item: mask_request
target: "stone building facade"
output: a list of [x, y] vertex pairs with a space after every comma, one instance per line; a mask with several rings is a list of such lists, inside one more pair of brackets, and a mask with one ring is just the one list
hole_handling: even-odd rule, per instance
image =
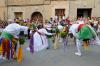
[[83, 16], [84, 17], [88, 17], [92, 16], [96, 17], [100, 17], [100, 0], [0, 0], [0, 19], [13, 19], [19, 17], [23, 19], [34, 19], [45, 20], [50, 18], [51, 17], [57, 16], [62, 17], [66, 17], [64, 18], [70, 17], [71, 19], [75, 19], [75, 18]]

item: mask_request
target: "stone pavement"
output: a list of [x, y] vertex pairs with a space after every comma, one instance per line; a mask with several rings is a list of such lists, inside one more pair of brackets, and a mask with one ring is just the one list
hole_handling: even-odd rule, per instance
[[83, 54], [84, 55], [80, 57], [75, 55], [74, 53], [76, 50], [75, 51], [75, 46], [72, 40], [69, 40], [69, 42], [65, 52], [64, 51], [62, 43], [59, 48], [55, 50], [52, 48], [47, 50], [43, 50], [43, 51], [32, 54], [29, 54], [31, 53], [25, 50], [27, 49], [25, 49], [28, 44], [27, 42], [26, 45], [24, 49], [24, 55], [23, 60], [21, 64], [19, 64], [15, 61], [14, 60], [4, 61], [0, 62], [0, 66], [100, 66], [100, 46], [93, 46], [91, 45], [88, 50], [86, 50], [82, 49]]

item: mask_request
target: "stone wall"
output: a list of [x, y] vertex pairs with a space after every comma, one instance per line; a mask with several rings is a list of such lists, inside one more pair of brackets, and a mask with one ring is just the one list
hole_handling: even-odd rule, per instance
[[47, 4], [48, 2], [49, 1], [41, 0], [8, 0], [8, 4], [9, 6], [14, 5], [21, 5], [25, 6], [30, 5], [36, 5]]
[[72, 19], [76, 19], [74, 18], [77, 17], [77, 8], [84, 8], [82, 9], [87, 8], [91, 8], [92, 9], [91, 16], [98, 17], [100, 17], [100, 11], [99, 13], [100, 9], [100, 0], [78, 0], [76, 1], [71, 1], [70, 4], [70, 16]]
[[71, 1], [67, 0], [56, 0], [58, 1], [52, 0], [53, 1], [47, 0], [6, 0], [7, 1], [9, 2], [4, 2], [6, 1], [4, 0], [0, 0], [0, 19], [11, 19], [15, 18], [14, 12], [23, 12], [23, 17], [24, 19], [29, 18], [31, 18], [32, 13], [37, 12], [37, 11], [41, 13], [43, 16], [44, 21], [45, 19], [49, 19], [50, 17], [54, 17], [55, 15], [55, 9], [65, 9], [65, 17], [69, 17], [68, 16], [72, 19], [75, 19], [77, 16], [77, 8], [92, 8], [92, 13], [91, 15], [96, 17], [100, 17], [100, 11], [99, 13], [100, 9], [100, 0], [69, 0]]
[[[23, 12], [23, 17], [24, 19], [29, 18], [31, 18], [32, 13], [36, 12], [40, 12], [43, 16], [44, 20], [47, 19], [48, 19], [53, 16], [54, 18], [55, 14], [55, 9], [62, 9], [62, 8], [66, 10], [65, 13], [67, 16], [68, 14], [68, 3], [65, 1], [60, 1], [58, 2], [55, 1], [51, 2], [50, 6], [49, 4], [45, 5], [41, 5], [31, 6], [19, 6], [21, 7], [17, 6], [9, 6], [8, 9], [9, 14], [8, 12], [9, 17], [8, 15], [9, 18], [7, 19], [11, 19], [14, 18], [14, 12]], [[58, 3], [59, 3], [59, 4], [58, 5]]]
[[6, 6], [5, 8], [5, 0], [0, 0], [0, 19], [4, 20], [5, 18], [6, 13], [5, 10]]

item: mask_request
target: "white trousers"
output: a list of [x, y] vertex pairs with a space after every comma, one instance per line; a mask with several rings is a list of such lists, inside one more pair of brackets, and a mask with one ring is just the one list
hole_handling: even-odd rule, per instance
[[81, 54], [81, 50], [82, 44], [82, 40], [76, 39], [76, 46], [77, 52]]

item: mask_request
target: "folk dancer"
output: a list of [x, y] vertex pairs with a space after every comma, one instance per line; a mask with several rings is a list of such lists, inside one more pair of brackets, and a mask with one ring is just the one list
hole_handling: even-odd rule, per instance
[[90, 25], [80, 24], [74, 24], [70, 27], [69, 31], [72, 32], [73, 35], [76, 39], [76, 43], [77, 51], [79, 51], [75, 53], [76, 55], [81, 56], [82, 55], [81, 50], [80, 51], [82, 44], [83, 46], [82, 42], [85, 41], [87, 42], [83, 43], [85, 44], [85, 47], [87, 47], [89, 43], [86, 41], [90, 40], [92, 38], [96, 37], [96, 33], [95, 32]]
[[[2, 51], [2, 59], [10, 59], [10, 58], [13, 58], [14, 55], [14, 51], [13, 51], [13, 44], [12, 42], [14, 38], [16, 38], [19, 34], [22, 29], [22, 31], [25, 31], [25, 30], [27, 31], [28, 27], [25, 26], [22, 26], [16, 23], [12, 23], [8, 25], [3, 31], [0, 38], [1, 39], [2, 49], [4, 50]], [[15, 41], [17, 41], [15, 40]], [[15, 43], [16, 43], [16, 42]]]
[[28, 48], [26, 49], [30, 50], [31, 53], [37, 52], [47, 48], [48, 46], [48, 41], [46, 35], [52, 35], [52, 34], [47, 32], [45, 28], [44, 29], [42, 25], [39, 25], [35, 30], [31, 30], [31, 35], [30, 44]]

